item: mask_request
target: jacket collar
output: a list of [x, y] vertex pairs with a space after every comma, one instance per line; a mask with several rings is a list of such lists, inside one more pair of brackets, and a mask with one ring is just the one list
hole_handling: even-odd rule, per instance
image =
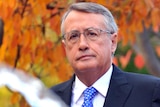
[[123, 72], [114, 65], [113, 66], [113, 70], [112, 74], [109, 88], [106, 99], [105, 100], [104, 107], [123, 107], [127, 99], [130, 94], [132, 87], [128, 82], [124, 74], [126, 73]]

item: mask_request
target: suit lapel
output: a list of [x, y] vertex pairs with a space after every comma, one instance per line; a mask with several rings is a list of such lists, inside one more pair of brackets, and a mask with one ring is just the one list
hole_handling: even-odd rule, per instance
[[132, 87], [133, 86], [129, 85], [126, 79], [125, 74], [116, 67], [113, 64], [113, 71], [111, 79], [109, 88], [106, 99], [105, 100], [104, 107], [123, 107], [131, 91]]

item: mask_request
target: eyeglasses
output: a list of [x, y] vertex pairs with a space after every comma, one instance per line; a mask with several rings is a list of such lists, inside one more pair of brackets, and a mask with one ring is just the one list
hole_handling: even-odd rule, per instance
[[77, 43], [79, 41], [81, 33], [82, 34], [83, 34], [87, 40], [93, 41], [97, 41], [96, 40], [101, 37], [99, 36], [103, 33], [113, 34], [113, 33], [109, 31], [103, 30], [96, 28], [90, 27], [92, 28], [85, 29], [83, 33], [79, 32], [78, 30], [74, 30], [70, 32], [64, 34], [63, 37], [63, 38], [67, 43], [72, 45]]

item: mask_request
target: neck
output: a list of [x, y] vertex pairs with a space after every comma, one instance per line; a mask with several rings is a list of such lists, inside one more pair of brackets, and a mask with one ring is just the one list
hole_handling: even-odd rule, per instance
[[109, 67], [107, 69], [103, 70], [94, 70], [96, 69], [93, 70], [89, 69], [91, 70], [87, 70], [82, 72], [75, 72], [75, 73], [81, 82], [83, 82], [86, 86], [90, 87], [91, 86], [100, 78], [108, 71]]

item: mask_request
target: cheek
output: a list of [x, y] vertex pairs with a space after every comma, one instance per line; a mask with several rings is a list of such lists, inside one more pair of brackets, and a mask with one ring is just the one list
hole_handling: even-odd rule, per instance
[[96, 49], [95, 50], [97, 53], [97, 55], [98, 53], [102, 61], [103, 58], [103, 61], [105, 57], [106, 58], [111, 57], [111, 52], [112, 54], [111, 49], [111, 45], [109, 41], [108, 43], [104, 42], [105, 43], [100, 43]]
[[99, 53], [101, 60], [108, 59], [108, 56], [109, 58], [111, 54], [109, 53], [111, 53], [109, 48], [108, 47], [104, 47], [100, 49], [99, 48]]

